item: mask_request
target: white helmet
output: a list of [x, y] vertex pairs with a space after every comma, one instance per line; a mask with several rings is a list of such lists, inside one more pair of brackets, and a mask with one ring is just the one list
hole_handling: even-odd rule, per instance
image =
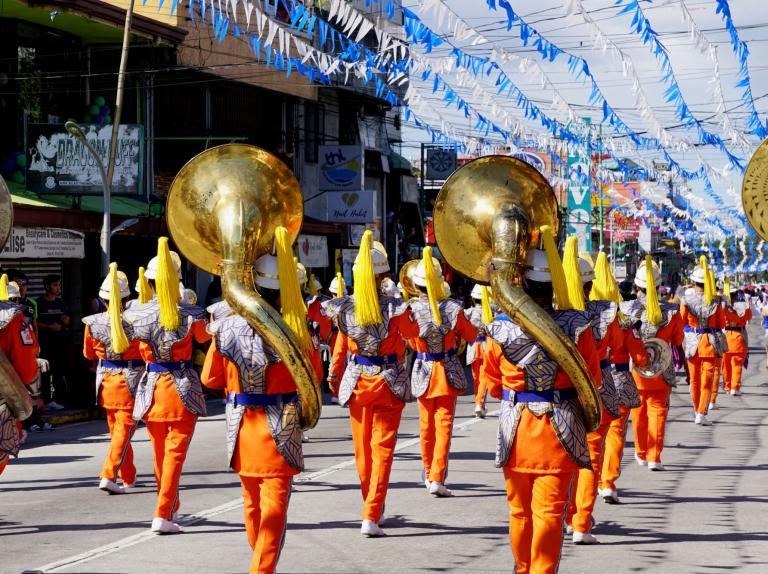
[[257, 286], [264, 288], [275, 290], [279, 290], [278, 267], [277, 259], [276, 255], [266, 254], [257, 259], [254, 265], [254, 281]]
[[[158, 257], [154, 256], [149, 262], [145, 272], [145, 277], [148, 279], [155, 279], [156, 277], [158, 265]], [[174, 251], [170, 251], [171, 258], [176, 271], [180, 273], [181, 269], [181, 260], [178, 254]]]
[[322, 283], [318, 280], [316, 276], [313, 276], [313, 281], [314, 285], [318, 292], [322, 290], [323, 288]]
[[446, 297], [449, 298], [451, 297], [451, 290], [450, 286], [447, 282], [443, 281], [443, 289]]
[[582, 283], [584, 284], [595, 281], [595, 275], [593, 267], [585, 258], [579, 257], [579, 270], [581, 277]]
[[[329, 285], [328, 291], [333, 294], [339, 296], [340, 296], [340, 291], [338, 283], [338, 278], [334, 276]], [[342, 284], [345, 288], [345, 283], [342, 277]]]
[[[418, 286], [422, 287], [426, 287], [426, 272], [423, 257], [419, 262], [413, 274], [413, 283]], [[438, 260], [433, 257], [432, 261], [435, 271], [438, 276], [442, 276], [442, 271], [441, 266]]]
[[[120, 300], [130, 296], [130, 291], [127, 276], [121, 271], [117, 271]], [[111, 300], [111, 277], [108, 275], [102, 283], [99, 292], [99, 297], [106, 300]]]
[[694, 283], [701, 284], [701, 285], [705, 284], [705, 277], [704, 270], [701, 265], [697, 265], [694, 270], [691, 276], [691, 281]]
[[546, 251], [537, 249], [531, 249], [528, 253], [526, 262], [528, 267], [525, 272], [525, 277], [533, 281], [544, 283], [551, 283], [552, 281], [549, 265], [547, 257]]
[[[380, 249], [374, 248], [370, 248], [370, 252], [373, 264], [374, 272], [375, 275], [378, 275], [390, 272], [390, 268], [387, 256], [385, 252]], [[357, 262], [356, 259], [355, 266]], [[353, 268], [354, 271], [354, 265]]]
[[472, 299], [478, 300], [478, 301], [482, 299], [482, 286], [478, 284], [475, 284], [472, 289], [470, 295]]
[[[646, 274], [647, 276], [646, 268], [646, 264], [643, 260], [638, 267], [635, 277], [634, 282], [636, 286], [642, 289], [646, 289], [647, 287]], [[661, 274], [657, 264], [653, 261], [652, 267], [652, 271], [654, 283], [658, 284], [661, 278]]]

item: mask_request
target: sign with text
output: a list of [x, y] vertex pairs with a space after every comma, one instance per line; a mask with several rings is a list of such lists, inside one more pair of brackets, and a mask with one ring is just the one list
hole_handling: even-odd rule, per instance
[[363, 189], [363, 182], [364, 152], [360, 145], [320, 145], [319, 150], [319, 161], [320, 165], [319, 176], [319, 191], [351, 190], [355, 191]]
[[376, 223], [370, 223], [366, 224], [353, 224], [349, 226], [349, 237], [350, 245], [359, 247], [363, 235], [366, 230], [372, 230], [373, 241], [380, 241], [380, 234], [379, 229]]
[[[82, 142], [72, 135], [60, 124], [41, 124], [29, 123], [26, 132], [26, 185], [28, 190], [41, 194], [103, 194], [103, 186], [99, 167], [94, 157]], [[111, 191], [112, 195], [141, 195], [142, 189], [143, 134], [141, 125], [121, 125], [118, 134], [118, 143]], [[108, 166], [112, 132], [112, 125], [82, 125], [82, 129], [89, 144], [93, 147], [103, 163], [104, 169]]]
[[84, 259], [84, 234], [73, 230], [54, 228], [28, 228], [14, 227], [8, 240], [0, 255], [0, 259]]
[[591, 227], [590, 222], [591, 206], [590, 183], [590, 164], [589, 157], [581, 148], [576, 148], [568, 155], [567, 162], [568, 184], [567, 192], [568, 210], [568, 235], [576, 235], [579, 239], [579, 250], [591, 252]]
[[308, 268], [323, 268], [329, 266], [329, 262], [327, 238], [325, 236], [305, 235], [299, 235], [297, 242], [299, 257], [299, 261]]
[[327, 192], [327, 221], [331, 222], [348, 223], [373, 223], [375, 220], [375, 191], [347, 191], [345, 192]]

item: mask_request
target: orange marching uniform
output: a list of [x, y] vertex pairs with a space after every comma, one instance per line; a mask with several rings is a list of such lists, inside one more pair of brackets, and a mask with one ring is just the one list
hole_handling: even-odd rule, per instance
[[736, 302], [727, 306], [725, 312], [726, 325], [725, 332], [728, 349], [723, 358], [723, 368], [724, 390], [732, 395], [740, 395], [742, 374], [748, 351], [748, 344], [746, 336], [746, 326], [752, 318], [752, 312], [747, 302]]
[[[665, 470], [660, 460], [664, 445], [665, 428], [669, 407], [669, 398], [676, 379], [673, 361], [661, 375], [650, 378], [643, 377], [634, 369], [632, 373], [640, 396], [640, 405], [631, 411], [635, 445], [635, 459], [640, 465], [656, 471]], [[656, 281], [661, 275], [655, 263], [651, 266], [651, 273], [647, 271], [649, 265], [645, 262], [639, 266], [635, 279], [635, 285], [640, 289], [637, 299], [621, 303], [621, 310], [630, 321], [640, 325], [640, 333], [643, 338], [655, 337], [664, 341], [671, 346], [680, 346], [683, 341], [683, 325], [677, 305], [657, 302]], [[658, 304], [659, 317], [653, 317], [654, 321], [649, 320], [649, 313]]]
[[425, 485], [430, 493], [439, 497], [453, 494], [444, 485], [447, 473], [450, 445], [457, 397], [467, 389], [467, 382], [463, 367], [456, 356], [456, 347], [460, 337], [469, 342], [475, 341], [478, 332], [465, 316], [459, 302], [446, 298], [438, 260], [432, 258], [432, 247], [425, 247], [422, 260], [418, 264], [414, 273], [413, 283], [421, 292], [420, 298], [411, 300], [410, 309], [419, 327], [418, 337], [411, 339], [409, 344], [416, 354], [411, 375], [412, 396], [417, 397], [419, 404], [421, 448]]
[[[0, 348], [21, 380], [27, 387], [33, 395], [39, 394], [39, 389], [33, 388], [39, 385], [37, 360], [38, 344], [32, 326], [25, 318], [22, 307], [6, 301], [0, 301]], [[11, 456], [16, 457], [20, 449], [22, 429], [20, 423], [12, 414], [4, 398], [0, 397], [0, 475], [7, 465]]]
[[487, 413], [486, 405], [487, 391], [484, 380], [480, 375], [485, 341], [486, 337], [485, 332], [484, 311], [482, 301], [484, 287], [475, 284], [471, 292], [474, 305], [469, 309], [465, 310], [465, 316], [477, 330], [477, 336], [474, 342], [467, 345], [466, 356], [466, 363], [471, 366], [475, 396], [475, 417], [484, 418]]
[[[136, 428], [132, 415], [134, 407], [134, 397], [138, 383], [145, 371], [145, 365], [139, 350], [140, 342], [131, 338], [129, 324], [120, 316], [120, 301], [130, 295], [127, 279], [123, 273], [116, 273], [117, 287], [120, 291], [116, 301], [117, 309], [112, 310], [112, 271], [101, 286], [99, 294], [102, 299], [109, 302], [110, 311], [84, 317], [83, 322], [85, 326], [83, 352], [85, 358], [98, 362], [96, 377], [96, 396], [99, 405], [105, 409], [110, 436], [109, 449], [101, 471], [99, 488], [113, 494], [121, 494], [124, 488], [135, 486], [136, 472], [131, 441]], [[113, 344], [112, 318], [120, 320], [125, 339], [123, 343]], [[114, 348], [129, 345], [119, 352]], [[118, 476], [122, 479], [123, 486], [117, 484]]]
[[[291, 373], [244, 318], [234, 315], [211, 324], [207, 330], [214, 336], [214, 343], [209, 349], [201, 377], [203, 384], [214, 389], [225, 389], [227, 393], [227, 450], [229, 466], [240, 476], [244, 500], [245, 527], [253, 555], [250, 570], [252, 574], [269, 574], [275, 571], [285, 536], [288, 506], [294, 476], [303, 470], [302, 435], [298, 420], [296, 387]], [[309, 353], [319, 380], [322, 376], [322, 367], [318, 350], [313, 347]]]
[[[205, 309], [194, 305], [178, 303], [164, 309], [165, 301], [172, 300], [179, 301], [178, 288], [178, 272], [181, 264], [177, 254], [168, 254], [167, 239], [161, 237], [158, 257], [151, 259], [146, 272], [147, 278], [155, 281], [157, 297], [145, 305], [134, 305], [124, 315], [132, 330], [133, 338], [140, 340], [140, 352], [148, 371], [137, 386], [133, 416], [135, 420], [145, 420], [154, 453], [154, 472], [157, 483], [158, 497], [152, 527], [154, 533], [177, 533], [183, 531], [173, 520], [180, 506], [178, 489], [183, 466], [198, 416], [206, 415], [206, 405], [198, 374], [192, 364], [193, 340], [203, 344], [211, 338], [206, 329]], [[175, 328], [170, 329], [163, 325], [166, 316], [176, 316]]]
[[728, 347], [722, 330], [726, 327], [725, 313], [719, 297], [714, 294], [714, 286], [711, 295], [704, 292], [710, 290], [706, 284], [708, 272], [701, 263], [694, 270], [692, 277], [695, 287], [684, 296], [681, 314], [685, 328], [684, 346], [690, 374], [690, 390], [694, 412], [694, 423], [707, 426], [712, 424], [707, 415], [713, 396], [713, 387], [719, 383], [722, 356]]
[[[413, 319], [406, 302], [377, 293], [377, 285], [390, 268], [385, 254], [371, 246], [371, 232], [367, 231], [363, 237], [355, 266], [355, 296], [339, 297], [323, 303], [325, 310], [340, 329], [333, 352], [328, 380], [331, 387], [338, 387], [339, 404], [349, 408], [356, 463], [364, 502], [362, 513], [361, 533], [366, 536], [381, 536], [385, 534], [379, 526], [383, 511], [401, 416], [406, 401], [411, 399], [409, 380], [404, 361], [405, 340], [418, 336], [418, 326]], [[372, 305], [375, 309], [371, 316], [367, 315]]]

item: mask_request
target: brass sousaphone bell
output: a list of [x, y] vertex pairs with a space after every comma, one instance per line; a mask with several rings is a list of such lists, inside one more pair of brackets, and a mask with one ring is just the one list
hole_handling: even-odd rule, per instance
[[764, 240], [768, 241], [768, 138], [760, 144], [748, 163], [742, 182], [742, 202], [745, 214], [754, 229]]
[[241, 315], [275, 351], [293, 376], [298, 390], [300, 424], [303, 429], [314, 427], [320, 416], [320, 393], [314, 370], [306, 353], [301, 350], [297, 339], [279, 313], [263, 300], [255, 289], [253, 281], [253, 264], [262, 255], [273, 251], [275, 227], [286, 227], [294, 242], [299, 232], [303, 217], [303, 199], [299, 183], [286, 165], [265, 150], [245, 144], [228, 144], [206, 150], [192, 159], [179, 171], [172, 184], [168, 195], [166, 215], [168, 227], [175, 243], [181, 251], [194, 265], [207, 272], [221, 275], [223, 296], [235, 312]]
[[[1, 349], [0, 351], [0, 398], [4, 399], [8, 408], [14, 417], [20, 420], [28, 418], [33, 413], [33, 405], [30, 394], [13, 366]], [[0, 176], [0, 246], [4, 246], [9, 238], [13, 225], [13, 210], [10, 192], [4, 179]]]
[[417, 260], [410, 260], [403, 265], [399, 273], [399, 280], [407, 295], [411, 297], [419, 297], [420, 292], [413, 282], [413, 277], [420, 260], [416, 259]]
[[672, 352], [669, 343], [661, 339], [655, 337], [644, 339], [643, 344], [648, 356], [648, 360], [647, 365], [643, 368], [635, 366], [635, 368], [640, 375], [645, 378], [654, 378], [664, 373], [669, 367], [673, 360]]
[[574, 343], [558, 326], [548, 314], [527, 295], [521, 287], [528, 251], [537, 245], [539, 227], [549, 224], [556, 234], [559, 224], [556, 198], [550, 185], [537, 170], [523, 161], [507, 156], [488, 156], [473, 161], [452, 173], [441, 189], [435, 205], [434, 216], [436, 240], [445, 259], [456, 270], [479, 283], [492, 286], [495, 299], [509, 317], [541, 345], [571, 379], [577, 392], [588, 432], [596, 430], [600, 424], [601, 408], [596, 385], [586, 363]]

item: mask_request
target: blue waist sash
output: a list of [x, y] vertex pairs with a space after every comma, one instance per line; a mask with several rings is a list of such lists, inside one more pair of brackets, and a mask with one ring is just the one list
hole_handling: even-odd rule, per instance
[[475, 340], [476, 343], [481, 343], [485, 341], [486, 340], [486, 336], [484, 335], [479, 335]]
[[156, 372], [154, 373], [168, 372], [176, 370], [180, 370], [184, 368], [189, 368], [193, 365], [191, 361], [177, 361], [173, 362], [153, 362], [147, 363], [147, 368], [148, 372]]
[[613, 365], [615, 370], [618, 372], [629, 372], [629, 363], [617, 363]]
[[422, 360], [435, 361], [439, 361], [449, 357], [455, 356], [456, 353], [454, 349], [449, 349], [451, 350], [435, 353], [424, 353], [416, 352], [416, 358]]
[[99, 366], [110, 369], [135, 368], [143, 367], [145, 362], [138, 360], [113, 360], [99, 359]]
[[387, 364], [392, 364], [397, 362], [398, 357], [395, 353], [381, 356], [370, 356], [354, 354], [351, 355], [351, 359], [355, 364], [367, 366], [383, 366]]
[[554, 402], [556, 395], [561, 400], [576, 399], [578, 395], [575, 388], [568, 388], [564, 389], [554, 389], [542, 391], [523, 391], [517, 392], [504, 389], [502, 395], [502, 400], [513, 402], [513, 404], [521, 403], [540, 402]]
[[600, 368], [602, 369], [609, 368], [611, 364], [609, 359], [604, 359], [600, 361]]
[[744, 327], [733, 326], [724, 327], [726, 331], [733, 331], [742, 332], [745, 330]]
[[227, 398], [227, 402], [231, 404], [235, 407], [242, 406], [248, 407], [271, 406], [281, 404], [292, 403], [298, 400], [298, 393], [294, 392], [279, 394], [238, 393], [229, 392]]
[[695, 328], [688, 326], [684, 327], [684, 332], [689, 333], [703, 334], [707, 334], [715, 332], [715, 329], [709, 327], [703, 328]]

